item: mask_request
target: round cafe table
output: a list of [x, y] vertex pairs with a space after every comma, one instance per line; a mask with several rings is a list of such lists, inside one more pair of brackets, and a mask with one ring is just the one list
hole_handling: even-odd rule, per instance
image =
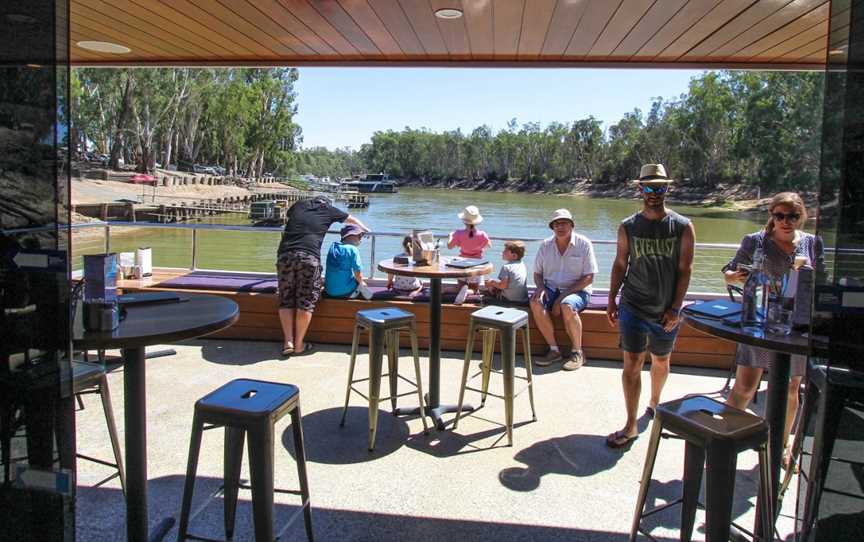
[[[123, 362], [126, 471], [127, 541], [142, 542], [148, 540], [146, 414], [146, 392], [145, 347], [200, 337], [228, 327], [238, 319], [239, 309], [234, 301], [219, 296], [181, 293], [179, 302], [129, 305], [126, 309], [126, 316], [113, 331], [86, 331], [83, 327], [81, 314], [76, 315], [73, 333], [73, 345], [78, 350], [121, 349]], [[161, 539], [174, 524], [173, 517], [161, 522], [154, 531], [152, 539]]]
[[[441, 257], [438, 263], [433, 265], [395, 264], [392, 259], [383, 260], [379, 262], [378, 269], [383, 272], [399, 275], [430, 279], [430, 320], [429, 385], [429, 391], [427, 395], [427, 412], [439, 429], [445, 429], [443, 414], [457, 411], [457, 405], [440, 405], [440, 367], [441, 291], [442, 279], [447, 278], [461, 279], [476, 276], [491, 274], [494, 268], [492, 264], [481, 265], [468, 268], [458, 268], [445, 266], [451, 258]], [[469, 411], [474, 409], [469, 405], [464, 405], [462, 411]]]
[[[794, 330], [788, 335], [777, 335], [764, 330], [743, 329], [737, 324], [726, 324], [720, 319], [701, 316], [690, 312], [685, 308], [682, 312], [685, 322], [694, 328], [707, 334], [741, 344], [759, 347], [774, 351], [778, 354], [768, 373], [768, 383], [765, 419], [769, 426], [771, 484], [772, 488], [771, 503], [778, 503], [781, 465], [784, 448], [783, 442], [790, 378], [791, 354], [810, 355], [811, 350], [809, 338]], [[757, 518], [761, 517], [757, 511]]]

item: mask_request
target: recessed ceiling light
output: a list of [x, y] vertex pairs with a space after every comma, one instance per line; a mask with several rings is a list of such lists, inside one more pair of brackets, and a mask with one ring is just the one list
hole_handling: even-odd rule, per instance
[[435, 16], [442, 19], [457, 19], [462, 17], [463, 13], [461, 9], [453, 8], [443, 8], [435, 11]]
[[102, 53], [119, 54], [125, 54], [131, 52], [131, 49], [125, 46], [109, 42], [95, 41], [80, 41], [76, 44], [83, 49]]

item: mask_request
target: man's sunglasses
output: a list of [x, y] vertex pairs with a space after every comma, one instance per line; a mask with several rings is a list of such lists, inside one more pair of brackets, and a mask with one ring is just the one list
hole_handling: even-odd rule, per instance
[[668, 185], [662, 185], [654, 187], [646, 185], [641, 186], [641, 188], [644, 193], [651, 194], [665, 194], [668, 190]]
[[802, 216], [798, 213], [791, 213], [785, 214], [781, 212], [773, 212], [772, 215], [773, 219], [779, 221], [783, 221], [787, 219], [793, 222], [797, 222]]

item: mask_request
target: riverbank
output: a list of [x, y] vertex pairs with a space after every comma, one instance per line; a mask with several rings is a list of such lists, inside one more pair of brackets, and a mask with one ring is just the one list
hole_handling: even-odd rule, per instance
[[[515, 179], [505, 180], [487, 180], [477, 181], [465, 179], [447, 180], [410, 179], [400, 181], [400, 186], [406, 186], [426, 188], [441, 188], [451, 190], [537, 194], [609, 199], [640, 199], [632, 183], [597, 183], [586, 180], [562, 181], [547, 183], [540, 181], [526, 181]], [[766, 209], [771, 198], [760, 193], [759, 187], [736, 185], [726, 185], [721, 183], [710, 189], [679, 184], [674, 185], [668, 196], [668, 201], [732, 211], [757, 211]], [[807, 194], [802, 194], [807, 202], [809, 208], [815, 208], [815, 193], [811, 199]]]

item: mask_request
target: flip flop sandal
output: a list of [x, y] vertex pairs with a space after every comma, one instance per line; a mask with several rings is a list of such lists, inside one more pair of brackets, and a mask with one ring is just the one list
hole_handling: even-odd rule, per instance
[[311, 354], [315, 351], [315, 347], [312, 343], [306, 342], [302, 351], [294, 351], [293, 356], [303, 356]]
[[655, 409], [652, 407], [648, 406], [645, 411], [645, 415], [649, 417], [651, 419], [653, 419], [655, 415]]
[[294, 354], [295, 352], [294, 348], [292, 347], [285, 347], [281, 352], [281, 358], [287, 358]]
[[607, 436], [606, 444], [609, 448], [618, 449], [627, 447], [633, 443], [638, 438], [639, 434], [629, 437], [622, 431], [617, 431]]

